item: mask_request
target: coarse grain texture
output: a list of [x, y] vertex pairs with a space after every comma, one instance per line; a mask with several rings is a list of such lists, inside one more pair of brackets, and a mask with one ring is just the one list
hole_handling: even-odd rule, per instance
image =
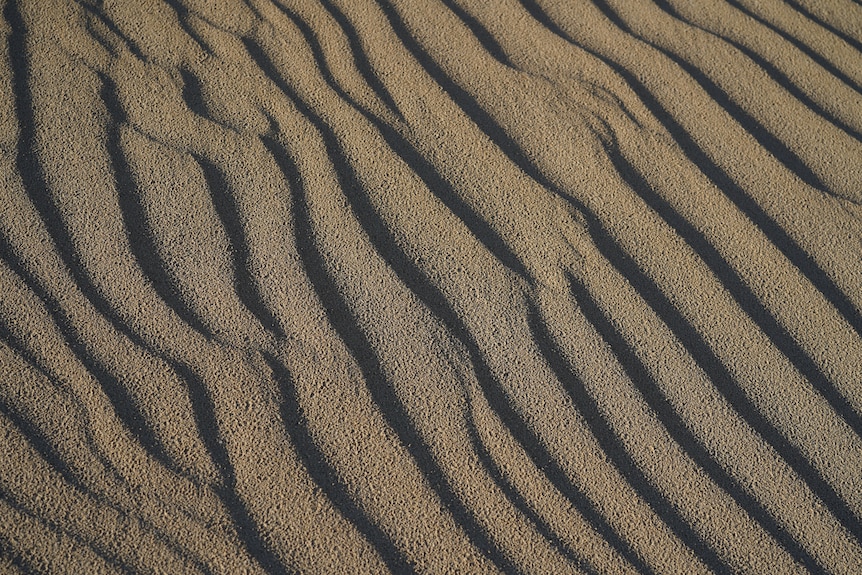
[[284, 0], [0, 0], [0, 573], [812, 573], [859, 574], [862, 568], [862, 11], [859, 0]]

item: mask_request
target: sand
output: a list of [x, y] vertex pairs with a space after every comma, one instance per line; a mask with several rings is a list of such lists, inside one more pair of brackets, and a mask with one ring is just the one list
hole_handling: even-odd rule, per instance
[[862, 573], [862, 4], [857, 0], [222, 0], [4, 0], [0, 71], [0, 573]]

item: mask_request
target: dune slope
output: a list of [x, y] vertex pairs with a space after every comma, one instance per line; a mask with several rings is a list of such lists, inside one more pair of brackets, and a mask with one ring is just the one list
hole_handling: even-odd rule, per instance
[[14, 573], [860, 573], [862, 568], [862, 9], [858, 0], [718, 0], [695, 4], [681, 0], [143, 0], [3, 0], [0, 83], [0, 571]]

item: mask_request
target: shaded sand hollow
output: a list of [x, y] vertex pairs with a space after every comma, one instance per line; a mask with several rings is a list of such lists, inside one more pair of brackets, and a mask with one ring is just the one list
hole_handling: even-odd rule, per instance
[[859, 0], [141, 0], [3, 0], [0, 106], [0, 570], [4, 573], [833, 573], [862, 574], [862, 5]]

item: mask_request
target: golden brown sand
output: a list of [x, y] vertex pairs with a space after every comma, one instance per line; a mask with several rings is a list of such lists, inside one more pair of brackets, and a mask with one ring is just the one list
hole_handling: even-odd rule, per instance
[[0, 93], [0, 573], [93, 573], [862, 573], [862, 4], [857, 0], [223, 0], [4, 0]]

